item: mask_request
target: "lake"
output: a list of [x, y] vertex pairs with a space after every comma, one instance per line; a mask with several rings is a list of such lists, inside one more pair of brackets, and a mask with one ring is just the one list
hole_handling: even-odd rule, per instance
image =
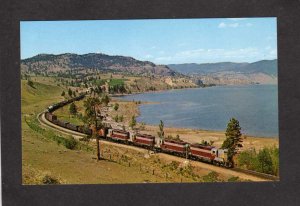
[[270, 137], [278, 137], [278, 89], [277, 85], [247, 85], [245, 86], [220, 86], [212, 87], [162, 91], [164, 92], [148, 93], [131, 95], [122, 97], [122, 99], [140, 101], [160, 102], [157, 104], [142, 104], [139, 106], [141, 114], [137, 119], [138, 121], [153, 125], [158, 125], [161, 119], [167, 127], [174, 127], [189, 128], [211, 130], [226, 130], [227, 124], [230, 118], [233, 117], [239, 120], [243, 133], [248, 135]]

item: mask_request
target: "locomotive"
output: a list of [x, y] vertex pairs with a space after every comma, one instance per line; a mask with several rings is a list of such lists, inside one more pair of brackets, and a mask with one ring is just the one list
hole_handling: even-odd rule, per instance
[[[161, 139], [149, 134], [144, 134], [138, 133], [134, 131], [128, 131], [111, 127], [111, 125], [105, 124], [103, 129], [95, 130], [99, 138], [120, 143], [141, 147], [146, 148], [155, 152], [159, 152], [166, 153], [198, 161], [206, 162], [220, 166], [227, 167], [233, 167], [232, 163], [228, 160], [228, 150], [200, 144], [193, 144], [179, 140]], [[63, 101], [59, 103], [49, 106], [45, 115], [46, 119], [54, 124], [67, 129], [88, 135], [92, 135], [93, 131], [92, 129], [86, 126], [82, 126], [74, 125], [68, 122], [59, 120], [56, 115], [52, 114], [53, 111], [69, 103], [82, 99], [85, 95], [84, 94], [79, 96], [72, 99]]]

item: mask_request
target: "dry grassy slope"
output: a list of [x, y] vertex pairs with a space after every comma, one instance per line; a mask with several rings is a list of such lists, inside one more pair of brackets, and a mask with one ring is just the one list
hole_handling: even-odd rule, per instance
[[141, 92], [154, 91], [158, 91], [170, 89], [174, 89], [189, 88], [198, 87], [198, 85], [197, 85], [188, 78], [186, 77], [157, 77], [153, 78], [147, 77], [125, 77], [129, 80], [125, 82], [127, 89], [131, 91], [132, 92]]

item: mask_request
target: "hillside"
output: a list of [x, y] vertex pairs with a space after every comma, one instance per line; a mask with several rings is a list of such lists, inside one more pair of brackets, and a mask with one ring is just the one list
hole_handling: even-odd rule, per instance
[[268, 75], [272, 75], [277, 76], [277, 59], [273, 59], [275, 60], [263, 60], [252, 63], [241, 63], [227, 62], [213, 63], [197, 64], [193, 63], [189, 64], [172, 64], [168, 65], [170, 68], [178, 72], [185, 74], [206, 74], [210, 73], [227, 72], [231, 72], [248, 73], [246, 74], [255, 73], [264, 73]]
[[259, 61], [252, 63], [241, 63], [225, 62], [205, 64], [173, 64], [167, 65], [172, 69], [176, 71], [186, 75], [193, 76], [194, 79], [202, 81], [205, 84], [225, 85], [248, 84], [277, 84], [277, 59], [273, 60], [265, 60]]
[[162, 65], [155, 65], [154, 63], [147, 61], [140, 61], [135, 59], [131, 57], [119, 56], [112, 56], [104, 54], [96, 53], [92, 53], [81, 55], [68, 53], [64, 54], [55, 55], [51, 54], [41, 54], [27, 59], [21, 60], [21, 70], [24, 71], [49, 72], [75, 72], [85, 71], [89, 69], [96, 70], [113, 72], [117, 72], [127, 74], [147, 76], [148, 75], [171, 76], [179, 75], [178, 73], [172, 70], [168, 66]]

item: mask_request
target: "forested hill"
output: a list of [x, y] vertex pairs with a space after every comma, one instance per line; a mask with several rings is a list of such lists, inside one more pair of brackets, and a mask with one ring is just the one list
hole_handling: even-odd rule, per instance
[[252, 63], [241, 63], [227, 62], [213, 63], [197, 64], [193, 63], [189, 64], [172, 64], [168, 65], [170, 68], [174, 70], [183, 74], [207, 74], [225, 72], [235, 72], [248, 74], [259, 73], [263, 73], [268, 75], [277, 76], [277, 59], [273, 59], [275, 60], [263, 60]]
[[148, 75], [171, 76], [176, 76], [181, 74], [172, 70], [168, 66], [162, 65], [157, 65], [151, 62], [147, 61], [140, 61], [135, 59], [131, 57], [119, 56], [112, 56], [104, 54], [98, 53], [92, 53], [81, 55], [74, 54], [70, 53], [55, 55], [51, 54], [40, 54], [36, 56], [22, 60], [21, 61], [21, 70], [26, 71], [51, 72], [64, 72], [78, 70], [93, 69], [105, 71], [113, 71], [127, 74], [140, 75]]

